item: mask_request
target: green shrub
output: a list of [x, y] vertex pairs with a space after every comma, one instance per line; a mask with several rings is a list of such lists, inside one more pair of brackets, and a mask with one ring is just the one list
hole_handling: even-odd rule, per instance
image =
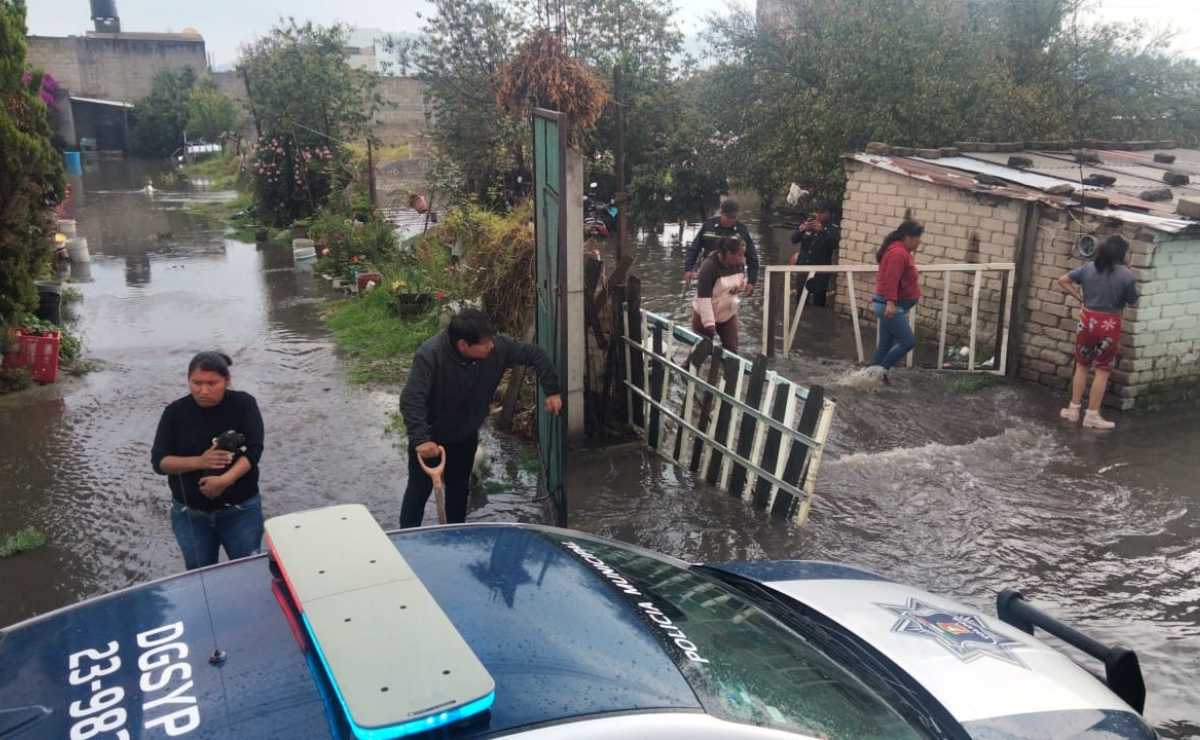
[[25, 71], [25, 3], [0, 0], [0, 112], [0, 200], [0, 321], [37, 305], [37, 295], [34, 280], [51, 258], [50, 237], [54, 233], [53, 206], [61, 201], [65, 186], [61, 155], [51, 146], [51, 131], [47, 108], [40, 96], [42, 74]]
[[0, 542], [0, 558], [6, 558], [44, 546], [47, 540], [45, 535], [33, 527], [27, 527], [4, 537]]

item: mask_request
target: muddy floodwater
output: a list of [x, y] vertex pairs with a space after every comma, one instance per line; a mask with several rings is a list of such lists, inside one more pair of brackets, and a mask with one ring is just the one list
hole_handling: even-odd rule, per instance
[[[873, 393], [837, 385], [853, 368], [849, 326], [818, 309], [805, 315], [796, 354], [772, 365], [794, 380], [825, 385], [838, 404], [809, 525], [803, 528], [769, 521], [743, 503], [693, 481], [690, 475], [637, 450], [580, 453], [570, 461], [571, 525], [689, 559], [812, 558], [851, 562], [992, 612], [997, 591], [1010, 586], [1105, 642], [1119, 642], [1138, 651], [1148, 687], [1147, 716], [1165, 738], [1200, 735], [1200, 412], [1184, 409], [1153, 415], [1119, 415], [1116, 433], [1093, 433], [1059, 423], [1059, 395], [1025, 384], [1004, 384], [973, 393], [956, 393], [933, 371], [897, 371], [892, 386]], [[405, 475], [398, 439], [383, 432], [400, 390], [352, 385], [319, 314], [326, 283], [294, 268], [289, 248], [245, 244], [225, 237], [223, 228], [183, 213], [184, 201], [227, 194], [141, 192], [145, 180], [137, 166], [122, 164], [87, 173], [76, 218], [92, 252], [91, 282], [82, 282], [79, 327], [98, 369], [83, 378], [0, 400], [0, 533], [35, 525], [50, 537], [47, 548], [0, 562], [0, 626], [99, 593], [178, 571], [183, 567], [168, 522], [169, 492], [149, 464], [150, 443], [163, 406], [186, 392], [184, 365], [197, 349], [220, 348], [234, 357], [234, 385], [257, 396], [268, 432], [261, 477], [266, 515], [335, 503], [364, 502], [387, 529], [397, 526]], [[473, 501], [470, 519], [541, 521], [518, 445], [488, 435], [498, 471]], [[681, 283], [683, 251], [673, 226], [659, 239], [639, 244], [638, 265], [646, 307], [683, 320], [689, 310]], [[758, 347], [761, 305], [757, 296], [743, 304], [743, 346], [749, 352]], [[764, 263], [780, 262], [787, 232], [759, 229]]]

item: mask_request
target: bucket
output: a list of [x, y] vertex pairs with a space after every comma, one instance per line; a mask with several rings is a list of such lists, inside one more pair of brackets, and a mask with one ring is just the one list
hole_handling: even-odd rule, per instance
[[91, 271], [91, 262], [69, 262], [69, 277], [72, 282], [83, 283], [90, 283], [93, 279]]
[[36, 313], [36, 317], [55, 324], [61, 324], [62, 287], [60, 283], [48, 282], [37, 282], [36, 286], [39, 294], [39, 305]]
[[75, 238], [77, 235], [77, 224], [75, 220], [69, 219], [61, 219], [57, 221], [57, 230], [68, 238]]
[[86, 238], [80, 237], [76, 237], [67, 240], [66, 244], [69, 258], [72, 262], [90, 262], [90, 255]]
[[299, 262], [304, 261], [315, 260], [316, 256], [316, 250], [314, 241], [306, 238], [296, 238], [292, 241], [294, 261]]
[[82, 174], [82, 163], [80, 151], [64, 151], [64, 163], [68, 175], [78, 175]]

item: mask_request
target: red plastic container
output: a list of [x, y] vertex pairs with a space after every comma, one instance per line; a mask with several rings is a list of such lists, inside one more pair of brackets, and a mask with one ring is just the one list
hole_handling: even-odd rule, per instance
[[19, 344], [17, 351], [4, 356], [4, 365], [10, 367], [29, 367], [32, 380], [41, 383], [54, 383], [58, 375], [61, 338], [60, 332], [41, 332], [18, 330], [17, 337]]

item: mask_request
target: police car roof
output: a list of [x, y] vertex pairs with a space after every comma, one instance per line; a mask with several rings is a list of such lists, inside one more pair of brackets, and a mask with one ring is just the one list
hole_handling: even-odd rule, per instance
[[[152, 705], [159, 694], [193, 698], [201, 720], [193, 737], [344, 736], [313, 663], [297, 645], [297, 627], [264, 556], [223, 564], [124, 590], [15, 625], [0, 633], [0, 735], [11, 723], [31, 721], [31, 737], [67, 736], [74, 720], [63, 710], [42, 714], [36, 707], [64, 708], [77, 699], [86, 707], [92, 692], [87, 681], [74, 685], [68, 661], [85, 649], [105, 652], [115, 641], [120, 668], [98, 679], [103, 690], [120, 685], [123, 691], [129, 729], [166, 727], [152, 724], [183, 704]], [[497, 682], [496, 699], [486, 723], [457, 729], [455, 736], [485, 735], [591, 715], [655, 710], [704, 711], [647, 620], [640, 618], [594, 568], [563, 546], [555, 530], [508, 525], [468, 525], [392, 532], [392, 540]], [[164, 652], [172, 657], [138, 661], [167, 637], [187, 647]], [[218, 669], [207, 661], [214, 648], [225, 651], [226, 661]], [[189, 669], [163, 675], [169, 660], [189, 663]], [[75, 660], [87, 669], [90, 655]]]

